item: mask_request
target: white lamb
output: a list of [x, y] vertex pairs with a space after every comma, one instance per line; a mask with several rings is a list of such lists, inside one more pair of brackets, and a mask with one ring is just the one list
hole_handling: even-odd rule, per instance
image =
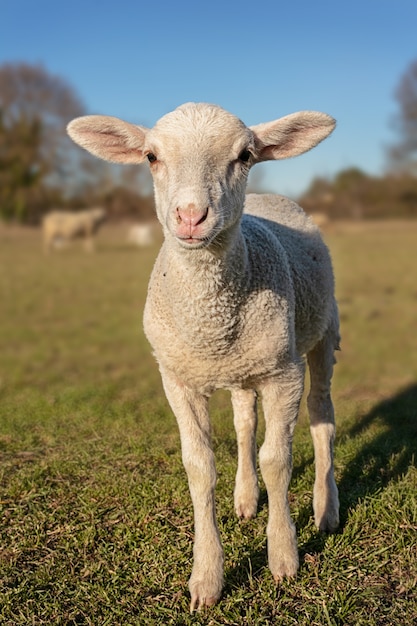
[[338, 494], [333, 471], [334, 415], [330, 392], [335, 350], [339, 342], [339, 326], [331, 259], [316, 226], [293, 201], [278, 195], [244, 195], [250, 167], [260, 161], [296, 156], [312, 148], [330, 134], [336, 123], [326, 113], [299, 112], [271, 122], [251, 127], [215, 105], [189, 103], [162, 117], [152, 130], [110, 117], [92, 115], [74, 120], [67, 129], [72, 139], [92, 153], [110, 161], [136, 164], [148, 159], [154, 182], [157, 214], [166, 236], [151, 277], [144, 317], [145, 331], [157, 357], [167, 398], [177, 419], [181, 437], [182, 455], [194, 508], [195, 527], [194, 562], [190, 580], [191, 610], [217, 602], [223, 586], [223, 554], [215, 513], [215, 463], [210, 440], [208, 398], [216, 388], [230, 389], [238, 444], [238, 464], [234, 496], [236, 515], [248, 519], [256, 514], [258, 499], [255, 432], [257, 420], [256, 403], [258, 391], [262, 397], [266, 431], [258, 460], [269, 498], [269, 518], [267, 529], [269, 567], [276, 581], [296, 574], [299, 563], [295, 528], [291, 519], [287, 495], [292, 466], [292, 437], [303, 389], [306, 355], [310, 371], [311, 385], [308, 402], [315, 453], [316, 473], [313, 504], [316, 524], [321, 530], [334, 530], [338, 524]]
[[106, 211], [101, 208], [92, 208], [79, 211], [71, 211], [55, 210], [48, 213], [44, 216], [42, 224], [43, 242], [45, 252], [49, 252], [54, 246], [63, 245], [77, 238], [84, 238], [85, 250], [90, 252], [94, 250], [94, 237], [106, 218]]

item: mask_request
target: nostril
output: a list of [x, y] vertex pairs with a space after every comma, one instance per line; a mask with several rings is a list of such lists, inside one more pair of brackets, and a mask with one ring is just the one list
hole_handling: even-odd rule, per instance
[[208, 207], [206, 207], [206, 208], [202, 213], [200, 218], [196, 223], [196, 225], [198, 225], [204, 222], [206, 219], [208, 215]]

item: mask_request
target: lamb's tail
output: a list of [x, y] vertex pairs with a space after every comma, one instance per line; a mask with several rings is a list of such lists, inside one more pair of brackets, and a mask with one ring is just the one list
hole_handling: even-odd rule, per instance
[[340, 342], [341, 342], [340, 329], [339, 316], [337, 303], [335, 298], [333, 302], [332, 313], [331, 318], [328, 330], [329, 334], [333, 339], [333, 345], [335, 351], [341, 351]]

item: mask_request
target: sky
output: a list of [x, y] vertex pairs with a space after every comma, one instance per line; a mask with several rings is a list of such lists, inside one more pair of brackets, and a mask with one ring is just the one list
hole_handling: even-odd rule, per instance
[[333, 134], [311, 152], [290, 160], [256, 165], [257, 177], [265, 190], [296, 197], [302, 194], [316, 176], [331, 178], [345, 168], [358, 167], [370, 175], [382, 175], [387, 165], [386, 148], [396, 137], [391, 121], [399, 109], [394, 94], [400, 79], [412, 61], [417, 59], [417, 0], [250, 0], [210, 0], [206, 2], [195, 0], [114, 0], [58, 2], [54, 0], [0, 0], [0, 65], [7, 62], [24, 62], [41, 65], [49, 72], [66, 80], [83, 102], [87, 113], [113, 115], [137, 124], [153, 126], [159, 117], [188, 101], [213, 102], [235, 114], [248, 125], [269, 121], [299, 110], [316, 110], [328, 113], [338, 120]]

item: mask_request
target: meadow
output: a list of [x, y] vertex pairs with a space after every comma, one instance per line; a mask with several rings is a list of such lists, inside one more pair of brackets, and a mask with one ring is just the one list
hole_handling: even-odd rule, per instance
[[[212, 398], [213, 438], [218, 470], [217, 503], [219, 525], [225, 552], [225, 590], [218, 606], [190, 615], [187, 583], [191, 568], [193, 523], [186, 476], [182, 467], [177, 427], [164, 396], [156, 364], [142, 330], [142, 314], [148, 279], [158, 248], [132, 249], [125, 244], [122, 229], [106, 227], [98, 238], [96, 254], [85, 254], [77, 245], [48, 256], [41, 254], [39, 231], [0, 227], [0, 623], [6, 626], [51, 625], [123, 626], [165, 624], [406, 626], [417, 622], [417, 221], [388, 221], [330, 225], [324, 235], [333, 256], [341, 318], [342, 342], [334, 377], [333, 392], [337, 418], [336, 471], [341, 503], [341, 528], [333, 535], [319, 534], [312, 521], [313, 454], [304, 400], [294, 440], [294, 468], [290, 491], [291, 511], [297, 527], [301, 566], [297, 578], [275, 586], [266, 564], [267, 497], [262, 483], [258, 518], [241, 523], [233, 512], [233, 482], [236, 469], [236, 445], [228, 394], [220, 391]], [[261, 443], [263, 426], [261, 418], [257, 440]]]

